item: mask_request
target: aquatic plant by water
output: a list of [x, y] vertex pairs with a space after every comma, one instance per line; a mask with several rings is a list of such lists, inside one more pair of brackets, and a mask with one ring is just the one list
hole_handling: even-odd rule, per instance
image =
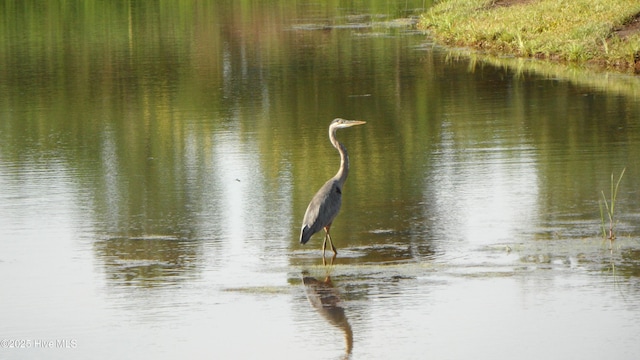
[[[610, 186], [610, 198], [608, 201], [603, 190], [601, 193], [603, 202], [599, 202], [601, 218], [601, 227], [604, 240], [609, 240], [610, 248], [612, 248], [612, 244], [616, 237], [614, 228], [617, 223], [615, 216], [615, 207], [617, 195], [620, 183], [625, 172], [626, 168], [624, 168], [621, 173], [617, 181], [614, 186], [614, 175], [612, 171]], [[606, 209], [606, 214], [609, 220], [608, 234], [607, 231], [605, 222], [605, 211]], [[604, 209], [603, 207], [603, 203], [604, 201]]]

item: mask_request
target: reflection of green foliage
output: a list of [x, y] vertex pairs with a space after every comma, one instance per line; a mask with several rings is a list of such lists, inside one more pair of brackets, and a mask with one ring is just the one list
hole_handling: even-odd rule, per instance
[[[402, 70], [403, 62], [393, 62], [411, 50], [380, 39], [378, 49], [366, 48], [357, 37], [341, 36], [333, 31], [291, 31], [291, 26], [303, 19], [348, 23], [352, 14], [403, 16], [425, 1], [369, 1], [341, 4], [337, 1], [308, 4], [285, 2], [235, 1], [198, 3], [169, 1], [151, 2], [71, 2], [55, 3], [31, 1], [0, 3], [0, 106], [3, 121], [0, 133], [0, 156], [8, 161], [20, 163], [31, 158], [60, 161], [72, 169], [82, 169], [78, 183], [94, 191], [91, 202], [102, 219], [119, 225], [127, 231], [166, 233], [182, 225], [185, 208], [194, 213], [210, 206], [194, 193], [204, 191], [215, 154], [211, 152], [217, 136], [231, 129], [240, 133], [240, 142], [256, 142], [270, 186], [278, 186], [278, 178], [291, 171], [312, 189], [318, 177], [307, 176], [326, 164], [332, 172], [337, 158], [327, 140], [325, 126], [335, 116], [372, 118], [371, 114], [393, 113], [393, 98], [372, 108], [370, 98], [348, 98], [352, 95], [384, 91], [394, 86], [394, 79], [386, 75], [375, 80], [369, 74]], [[300, 136], [318, 123], [319, 136]], [[292, 162], [292, 149], [296, 158], [315, 157], [316, 162]], [[336, 108], [345, 108], [346, 102], [352, 103], [350, 114], [337, 114]], [[339, 62], [348, 64], [341, 73], [333, 72]], [[354, 161], [358, 162], [356, 144], [351, 143]]]
[[627, 96], [634, 97], [640, 92], [640, 82], [634, 77], [618, 76], [615, 81], [611, 81], [611, 76], [594, 76], [594, 70], [586, 67], [574, 66], [570, 66], [553, 62], [541, 61], [530, 61], [529, 59], [517, 58], [511, 58], [486, 54], [482, 54], [465, 49], [450, 49], [449, 51], [459, 57], [468, 57], [478, 63], [487, 63], [500, 68], [510, 69], [516, 73], [520, 77], [524, 76], [528, 73], [534, 73], [546, 78], [553, 79], [560, 79], [568, 81], [578, 86], [595, 89]]

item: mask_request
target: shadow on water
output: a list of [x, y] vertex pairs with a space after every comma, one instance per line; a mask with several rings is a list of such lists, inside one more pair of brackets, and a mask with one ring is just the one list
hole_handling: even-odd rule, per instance
[[192, 278], [198, 270], [198, 257], [199, 247], [197, 242], [181, 240], [175, 237], [163, 235], [152, 236], [146, 235], [144, 236], [125, 236], [108, 238], [94, 243], [94, 247], [97, 253], [104, 260], [105, 272], [110, 283], [115, 285], [132, 286], [138, 286], [150, 288], [171, 285]]
[[344, 332], [345, 344], [345, 354], [344, 358], [349, 358], [353, 348], [353, 334], [351, 326], [346, 316], [344, 306], [343, 308], [340, 292], [334, 287], [329, 274], [321, 281], [311, 276], [308, 271], [304, 270], [301, 274], [302, 280], [307, 298], [314, 309], [332, 325], [338, 328]]

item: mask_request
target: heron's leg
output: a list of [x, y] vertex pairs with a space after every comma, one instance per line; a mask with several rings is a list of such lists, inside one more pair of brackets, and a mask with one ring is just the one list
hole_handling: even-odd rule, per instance
[[329, 233], [327, 233], [327, 235], [329, 239], [329, 243], [334, 254], [334, 258], [337, 255], [337, 251], [334, 245], [333, 245], [331, 237]]
[[337, 255], [337, 252], [335, 247], [332, 242], [332, 240], [330, 235], [330, 231], [331, 223], [324, 228], [326, 232], [326, 237], [328, 237], [329, 241], [329, 243], [334, 254], [334, 256]]
[[[326, 242], [327, 240], [328, 233], [326, 233], [323, 241], [322, 247], [323, 261], [325, 257]], [[326, 232], [326, 227], [325, 230]]]

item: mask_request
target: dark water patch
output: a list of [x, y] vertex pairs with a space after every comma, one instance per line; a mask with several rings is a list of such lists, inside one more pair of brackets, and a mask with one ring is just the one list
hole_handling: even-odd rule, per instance
[[169, 286], [174, 286], [180, 283], [194, 279], [201, 265], [198, 256], [198, 249], [202, 245], [196, 242], [180, 240], [174, 235], [140, 235], [128, 237], [114, 237], [94, 242], [93, 246], [97, 256], [101, 259], [108, 280], [117, 286], [140, 286], [144, 287]]

